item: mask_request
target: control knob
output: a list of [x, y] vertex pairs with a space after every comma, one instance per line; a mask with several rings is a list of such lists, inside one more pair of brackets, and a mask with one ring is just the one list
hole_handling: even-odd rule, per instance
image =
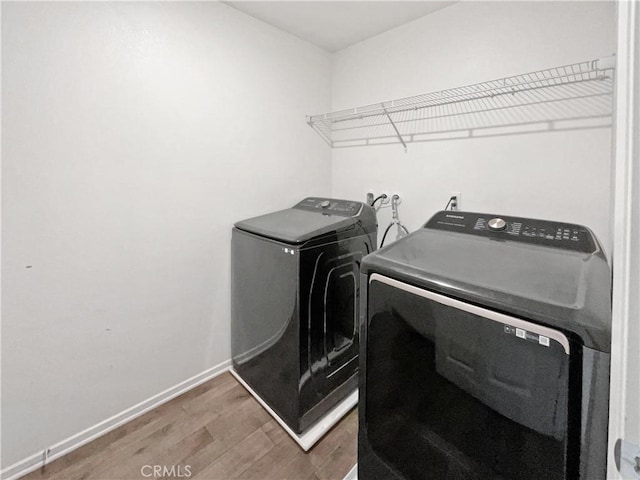
[[325, 200], [321, 202], [320, 202], [319, 206], [324, 209], [328, 208], [330, 206], [331, 202], [329, 200]]
[[488, 225], [489, 229], [495, 231], [500, 231], [505, 229], [506, 227], [506, 221], [500, 218], [494, 218], [490, 220], [489, 219]]

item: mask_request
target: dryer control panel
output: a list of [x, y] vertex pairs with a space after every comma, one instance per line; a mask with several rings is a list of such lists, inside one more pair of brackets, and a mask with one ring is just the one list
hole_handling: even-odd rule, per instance
[[357, 216], [362, 210], [363, 204], [359, 202], [316, 197], [307, 197], [292, 208], [316, 212], [328, 215], [333, 215], [349, 217]]
[[490, 214], [454, 211], [439, 211], [422, 228], [451, 231], [474, 235], [571, 250], [590, 254], [598, 251], [598, 245], [591, 231], [587, 228], [579, 225], [567, 223]]

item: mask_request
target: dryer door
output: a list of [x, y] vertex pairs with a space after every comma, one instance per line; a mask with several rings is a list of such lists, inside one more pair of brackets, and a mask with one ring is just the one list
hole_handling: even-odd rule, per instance
[[561, 332], [462, 302], [382, 276], [374, 274], [369, 281], [365, 385], [365, 427], [366, 441], [376, 457], [390, 469], [408, 479], [429, 478], [435, 480], [528, 480], [577, 478], [574, 446], [581, 442], [569, 442], [570, 437], [579, 438], [579, 423], [569, 412], [574, 401], [569, 394], [569, 385], [582, 365], [573, 362], [570, 349], [574, 347]]

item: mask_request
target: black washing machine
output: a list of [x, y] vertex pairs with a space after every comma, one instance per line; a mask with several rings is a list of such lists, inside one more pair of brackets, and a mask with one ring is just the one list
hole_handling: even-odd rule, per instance
[[572, 224], [475, 213], [443, 211], [431, 218], [423, 228], [364, 258], [362, 269], [363, 303], [367, 304], [361, 331], [361, 365], [358, 480], [428, 479], [433, 480], [605, 480], [606, 474], [611, 307], [611, 272], [599, 243], [588, 228]]
[[231, 301], [232, 366], [235, 371], [268, 406], [296, 433], [301, 433], [357, 388], [359, 337], [359, 284], [361, 259], [376, 248], [377, 223], [373, 209], [360, 202], [313, 197], [305, 199], [291, 208], [236, 223], [232, 232]]

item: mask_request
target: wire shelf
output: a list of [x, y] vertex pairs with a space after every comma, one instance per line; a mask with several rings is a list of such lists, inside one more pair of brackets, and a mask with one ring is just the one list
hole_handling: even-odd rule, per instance
[[[448, 138], [460, 138], [496, 134], [520, 133], [528, 131], [581, 128], [611, 124], [613, 81], [615, 69], [615, 57], [606, 57], [590, 61], [572, 64], [441, 91], [344, 110], [307, 117], [307, 123], [333, 148], [400, 143], [406, 148], [407, 143]], [[582, 122], [580, 128], [576, 122]]]

